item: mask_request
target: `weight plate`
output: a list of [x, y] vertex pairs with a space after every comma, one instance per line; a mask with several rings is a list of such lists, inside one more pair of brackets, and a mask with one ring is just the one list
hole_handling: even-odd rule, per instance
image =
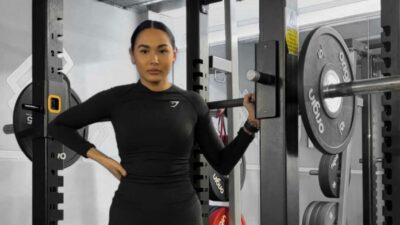
[[[242, 190], [246, 177], [246, 160], [244, 156], [241, 158], [240, 171], [240, 178], [241, 176], [240, 183], [240, 187]], [[229, 188], [227, 188], [226, 191], [226, 196], [227, 202], [229, 199]], [[227, 176], [228, 179], [226, 181], [226, 187], [229, 187], [229, 176]]]
[[210, 206], [209, 209], [209, 216], [216, 210], [220, 207], [216, 206]]
[[[211, 225], [229, 225], [229, 209], [225, 207], [220, 207], [212, 212], [209, 216], [208, 219], [208, 224]], [[246, 225], [245, 220], [243, 214], [241, 216], [241, 225]]]
[[210, 189], [210, 197], [209, 195], [210, 200], [217, 201], [227, 201], [227, 196], [226, 191], [228, 182], [227, 180], [227, 176], [224, 176], [220, 174], [212, 168], [210, 167], [209, 179]]
[[317, 223], [319, 211], [320, 211], [322, 206], [323, 206], [325, 202], [317, 202], [316, 206], [314, 208], [311, 213], [310, 218], [310, 223], [308, 224], [313, 225], [321, 225]]
[[319, 211], [317, 220], [317, 224], [320, 225], [335, 225], [337, 222], [337, 209], [338, 211], [337, 203], [331, 202], [328, 202], [324, 203]]
[[[17, 142], [19, 146], [27, 157], [32, 161], [32, 141], [34, 134], [32, 124], [32, 111], [23, 109], [21, 104], [32, 104], [32, 83], [24, 88], [18, 97], [14, 108], [13, 115], [13, 123], [15, 135]], [[63, 149], [62, 153], [59, 157], [63, 160], [63, 168], [66, 168], [70, 166], [79, 159], [80, 155], [63, 145]], [[77, 94], [71, 89], [70, 107], [74, 106], [81, 103], [81, 102]], [[88, 136], [88, 131], [87, 126], [83, 128], [78, 130], [78, 133], [86, 139]]]
[[[229, 201], [229, 176], [227, 176], [220, 174], [211, 167], [210, 166], [209, 174], [210, 182], [209, 180], [210, 188], [210, 197], [209, 195], [210, 200], [217, 201]], [[241, 185], [241, 189], [242, 189], [245, 181], [246, 173], [246, 161], [244, 156], [243, 155], [240, 166]]]
[[347, 146], [350, 140], [353, 131], [356, 112], [356, 101], [354, 96], [333, 98], [326, 99], [322, 97], [322, 92], [323, 86], [339, 83], [350, 82], [354, 80], [354, 73], [350, 58], [348, 49], [343, 39], [337, 31], [329, 27], [323, 27], [313, 30], [307, 37], [302, 48], [299, 59], [298, 94], [299, 107], [303, 122], [309, 137], [318, 150], [325, 154], [337, 154], [342, 152]]
[[337, 153], [337, 155], [322, 155], [319, 165], [318, 176], [319, 180], [319, 184], [322, 192], [326, 197], [332, 198], [336, 198], [339, 196], [340, 182], [340, 166], [341, 160], [340, 162], [340, 157]]
[[310, 225], [311, 214], [315, 207], [317, 206], [318, 202], [319, 201], [314, 201], [310, 203], [309, 204], [304, 212], [303, 216], [302, 225]]

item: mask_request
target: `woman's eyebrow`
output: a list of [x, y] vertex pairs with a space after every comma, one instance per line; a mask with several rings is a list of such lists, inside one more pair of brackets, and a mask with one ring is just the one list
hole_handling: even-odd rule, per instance
[[141, 44], [136, 47], [138, 48], [150, 48], [150, 46], [142, 44]]
[[[150, 46], [149, 45], [141, 44], [136, 47], [138, 48], [150, 48]], [[160, 46], [159, 44], [157, 48], [161, 49], [160, 48], [168, 47], [168, 45], [166, 44], [161, 44]]]
[[166, 44], [162, 44], [157, 47], [159, 48], [168, 47], [168, 45]]

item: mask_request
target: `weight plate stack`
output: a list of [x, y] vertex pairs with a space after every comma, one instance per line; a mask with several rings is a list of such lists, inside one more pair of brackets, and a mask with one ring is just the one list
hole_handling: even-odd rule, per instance
[[338, 211], [338, 204], [333, 202], [329, 202], [313, 201], [307, 207], [305, 211], [303, 216], [302, 225], [336, 225], [337, 221]]

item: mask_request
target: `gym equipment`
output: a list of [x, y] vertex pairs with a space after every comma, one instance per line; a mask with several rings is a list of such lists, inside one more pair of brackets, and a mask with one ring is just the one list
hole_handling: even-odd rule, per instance
[[[211, 225], [229, 225], [229, 208], [224, 207], [221, 207], [214, 209], [214, 211], [210, 212], [208, 219], [208, 224]], [[245, 220], [243, 214], [241, 216], [241, 225], [246, 225]]]
[[[381, 137], [383, 140], [382, 146], [383, 158], [382, 168], [384, 171], [382, 178], [382, 185], [384, 189], [382, 193], [384, 206], [381, 209], [384, 221], [384, 224], [400, 224], [400, 192], [397, 190], [400, 190], [400, 156], [398, 152], [400, 131], [399, 123], [400, 119], [400, 109], [399, 105], [400, 97], [400, 93], [385, 93], [381, 100], [381, 104], [384, 110], [380, 115], [385, 127], [382, 131]], [[381, 36], [381, 41], [383, 45], [381, 49], [381, 54], [384, 64], [381, 72], [386, 76], [390, 76], [399, 77], [400, 71], [400, 19], [400, 1], [392, 0], [381, 0], [381, 25], [382, 29]], [[368, 211], [365, 209], [363, 215], [368, 216]], [[370, 218], [371, 224], [377, 221]], [[368, 220], [364, 217], [365, 225]], [[380, 204], [375, 206], [380, 208]], [[366, 194], [371, 194], [369, 193], [365, 191]]]
[[[32, 83], [26, 86], [22, 91], [18, 97], [14, 108], [13, 115], [13, 125], [5, 125], [3, 128], [4, 133], [9, 134], [14, 133], [18, 144], [21, 149], [26, 156], [32, 161], [32, 139], [36, 136], [33, 132], [32, 123], [32, 113], [30, 108], [25, 107], [31, 105], [32, 101]], [[63, 168], [67, 168], [73, 164], [79, 159], [80, 155], [63, 145], [63, 152], [59, 154], [55, 157], [63, 160]], [[70, 107], [72, 107], [81, 103], [80, 99], [74, 90], [71, 90]], [[87, 140], [88, 134], [88, 127], [85, 127], [78, 130], [79, 134]]]
[[305, 211], [303, 216], [302, 225], [332, 225], [336, 224], [337, 220], [337, 216], [338, 204], [334, 202], [328, 202], [312, 201], [307, 207]]
[[[216, 171], [210, 166], [209, 169], [209, 173], [210, 197], [209, 195], [210, 200], [217, 201], [229, 201], [229, 176], [222, 175]], [[241, 160], [240, 169], [240, 188], [242, 189], [245, 181], [246, 173], [246, 161], [244, 155]]]
[[243, 106], [243, 98], [239, 98], [237, 99], [227, 100], [215, 101], [211, 102], [207, 102], [208, 108], [210, 109], [227, 108], [238, 107]]
[[210, 206], [209, 209], [209, 215], [213, 213], [213, 212], [219, 208], [218, 206]]
[[[370, 94], [380, 92], [400, 90], [400, 78], [396, 77], [389, 77], [354, 81], [354, 73], [349, 51], [343, 39], [337, 31], [329, 27], [321, 27], [312, 31], [307, 37], [303, 45], [299, 58], [298, 99], [300, 111], [304, 125], [311, 140], [318, 150], [325, 154], [337, 154], [342, 152], [347, 146], [352, 135], [353, 128], [355, 117], [356, 102], [355, 95], [366, 94]], [[269, 82], [261, 82], [267, 85], [271, 85], [276, 82], [270, 78], [270, 75], [251, 70], [247, 74], [248, 79], [254, 81], [259, 82], [267, 80]], [[208, 103], [210, 109], [224, 107], [234, 107], [243, 106], [242, 99], [228, 100]]]
[[[310, 170], [309, 173], [311, 175], [318, 175], [319, 180], [319, 184], [322, 192], [326, 197], [331, 198], [338, 198], [340, 189], [341, 169], [341, 157], [338, 155], [323, 155], [320, 161], [318, 170]], [[352, 176], [349, 176], [349, 181]]]
[[318, 221], [314, 224], [323, 225], [334, 225], [336, 224], [337, 216], [338, 204], [333, 202], [327, 202], [323, 204], [320, 209], [316, 219]]
[[[209, 198], [214, 201], [229, 201], [229, 176], [222, 175], [216, 171], [210, 166], [209, 169], [209, 181], [210, 187]], [[219, 137], [226, 146], [228, 143], [228, 136], [226, 131], [224, 113], [227, 111], [224, 109], [218, 109], [216, 114], [216, 118], [218, 118], [218, 131]], [[244, 184], [246, 172], [246, 161], [244, 155], [241, 160], [240, 169], [240, 177], [241, 183], [240, 188], [242, 189]]]
[[333, 198], [337, 198], [339, 196], [340, 180], [340, 156], [338, 155], [323, 155], [320, 160], [318, 173], [319, 183], [322, 193], [327, 197]]
[[313, 30], [307, 37], [303, 45], [299, 61], [299, 76], [298, 85], [299, 105], [302, 118], [308, 134], [314, 145], [325, 154], [337, 154], [343, 151], [346, 147], [351, 138], [356, 104], [355, 97], [351, 97], [326, 99], [322, 96], [322, 91], [325, 90], [327, 85], [337, 84], [346, 82], [350, 82], [354, 80], [354, 73], [348, 50], [344, 41], [336, 31], [328, 27], [324, 27]]
[[304, 225], [310, 225], [311, 215], [311, 214], [316, 206], [317, 206], [319, 202], [315, 201], [314, 201], [310, 203], [307, 207], [304, 213], [302, 223]]
[[400, 90], [400, 79], [392, 77], [354, 81], [354, 73], [352, 64], [346, 44], [340, 34], [332, 28], [328, 27], [321, 27], [312, 31], [307, 37], [304, 43], [300, 54], [299, 63], [298, 90], [299, 106], [303, 122], [309, 136], [313, 143], [319, 150], [325, 154], [337, 154], [343, 151], [347, 146], [352, 135], [355, 118], [356, 101], [354, 95], [359, 94], [369, 94], [379, 92]]

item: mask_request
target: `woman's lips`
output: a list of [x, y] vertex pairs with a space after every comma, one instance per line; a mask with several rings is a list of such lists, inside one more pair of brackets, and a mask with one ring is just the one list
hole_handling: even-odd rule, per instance
[[161, 70], [155, 69], [150, 69], [152, 70], [147, 70], [148, 73], [153, 75], [157, 75], [161, 73]]

